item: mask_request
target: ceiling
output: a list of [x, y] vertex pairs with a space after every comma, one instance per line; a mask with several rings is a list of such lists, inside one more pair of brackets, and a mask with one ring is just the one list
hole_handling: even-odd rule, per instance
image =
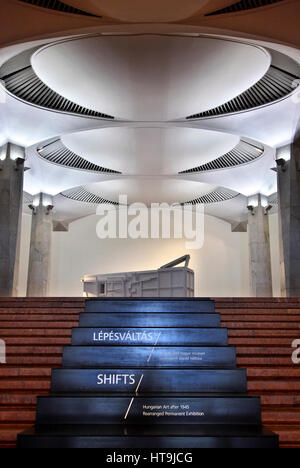
[[218, 156], [228, 152], [238, 144], [239, 137], [232, 135], [210, 131], [186, 128], [163, 128], [139, 127], [121, 128], [115, 127], [81, 132], [62, 136], [62, 140], [67, 148], [93, 162], [120, 172], [125, 175], [176, 175], [180, 172], [199, 163], [205, 163], [213, 160]]
[[[72, 0], [63, 2], [102, 18], [50, 11], [15, 0], [3, 0], [0, 6], [14, 25], [13, 11], [30, 12], [31, 19], [39, 17], [44, 26], [42, 35], [37, 27], [30, 32], [27, 23], [13, 38], [11, 32], [1, 31], [3, 45], [0, 52], [0, 76], [11, 58], [14, 73], [21, 69], [23, 58], [17, 57], [24, 50], [36, 49], [27, 53], [28, 66], [32, 66], [32, 79], [72, 104], [87, 109], [86, 115], [76, 115], [68, 110], [51, 108], [29, 99], [30, 93], [20, 96], [0, 86], [0, 144], [9, 140], [26, 147], [26, 168], [24, 188], [29, 195], [43, 192], [54, 196], [55, 220], [67, 223], [95, 212], [96, 205], [81, 198], [65, 196], [72, 190], [85, 193], [116, 203], [120, 194], [126, 194], [129, 202], [141, 202], [149, 205], [156, 202], [183, 203], [223, 190], [230, 190], [233, 197], [206, 205], [207, 214], [235, 223], [247, 219], [247, 197], [259, 192], [269, 196], [276, 192], [276, 175], [274, 171], [276, 147], [292, 142], [298, 124], [300, 105], [297, 88], [288, 91], [279, 98], [273, 98], [266, 104], [214, 117], [187, 120], [188, 116], [226, 105], [256, 85], [274, 65], [294, 77], [300, 77], [300, 55], [293, 34], [293, 19], [284, 45], [278, 35], [281, 30], [270, 35], [266, 24], [266, 36], [262, 36], [258, 27], [252, 33], [249, 13], [233, 13], [216, 17], [205, 17], [206, 13], [231, 5], [232, 1], [211, 0], [178, 2], [164, 0], [150, 2], [138, 1]], [[183, 172], [216, 161], [221, 157], [226, 160], [228, 153], [235, 153], [241, 140], [263, 149], [252, 161], [234, 166], [188, 173]], [[285, 30], [284, 13], [296, 3], [292, 0], [284, 0], [275, 4], [251, 10], [259, 25], [263, 15], [281, 15]], [[57, 140], [65, 157], [62, 162], [53, 155], [47, 161], [37, 149]], [[86, 170], [68, 163], [72, 156], [84, 162]], [[111, 120], [96, 115], [88, 114], [88, 110], [115, 117]], [[55, 27], [51, 24], [50, 14], [58, 19]], [[233, 28], [226, 26], [227, 18], [231, 18]], [[241, 29], [234, 27], [237, 15]], [[245, 17], [249, 18], [248, 27], [243, 24]], [[100, 170], [87, 170], [95, 164]], [[100, 168], [108, 168], [112, 173], [106, 173]], [[142, 21], [149, 24], [136, 24]]]
[[221, 105], [247, 89], [259, 80], [268, 70], [271, 60], [269, 54], [261, 48], [236, 42], [207, 38], [152, 36], [93, 37], [62, 42], [58, 44], [47, 46], [36, 52], [31, 59], [33, 69], [42, 81], [55, 91], [82, 106], [123, 119], [146, 121], [162, 121], [180, 118]]
[[[189, 17], [200, 10], [209, 3], [209, 0], [185, 0], [183, 3], [182, 0], [151, 0], [151, 2], [144, 0], [124, 0], [121, 2], [118, 0], [85, 0], [84, 2], [80, 0], [67, 0], [67, 4], [84, 7], [85, 11], [101, 14], [127, 22], [144, 22], [177, 21]], [[219, 4], [226, 4], [226, 1], [223, 1]]]

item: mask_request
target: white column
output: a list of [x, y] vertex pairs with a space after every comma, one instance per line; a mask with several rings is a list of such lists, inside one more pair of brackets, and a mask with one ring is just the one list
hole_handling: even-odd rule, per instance
[[34, 198], [33, 205], [29, 205], [32, 210], [32, 220], [31, 237], [29, 261], [27, 289], [27, 297], [47, 297], [49, 293], [50, 270], [52, 230], [53, 225], [52, 214], [52, 198], [44, 194], [40, 194]]
[[282, 288], [283, 296], [292, 297], [300, 297], [300, 171], [300, 138], [294, 142], [294, 144], [277, 149], [277, 166], [278, 188], [278, 205], [279, 225], [282, 277]]
[[19, 248], [20, 232], [22, 209], [23, 184], [24, 168], [25, 152], [24, 148], [9, 143], [0, 148], [0, 297], [9, 297], [16, 295], [18, 278]]
[[267, 205], [268, 205], [266, 198], [259, 194], [250, 198], [248, 202], [248, 207], [249, 211], [248, 220], [249, 250], [250, 272], [250, 282], [251, 292], [253, 297], [273, 297], [271, 262], [269, 224]]

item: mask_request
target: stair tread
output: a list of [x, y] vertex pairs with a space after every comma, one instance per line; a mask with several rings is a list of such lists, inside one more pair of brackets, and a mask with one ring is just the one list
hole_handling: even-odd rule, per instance
[[[141, 399], [150, 398], [156, 400], [160, 398], [168, 398], [172, 399], [177, 398], [184, 398], [182, 399], [191, 398], [202, 398], [209, 399], [222, 398], [227, 399], [231, 398], [238, 399], [254, 399], [259, 398], [245, 393], [202, 393], [198, 392], [194, 393], [183, 393], [181, 392], [177, 394], [163, 393], [149, 393], [141, 395], [139, 394], [135, 395], [134, 399]], [[48, 399], [57, 398], [61, 399], [66, 398], [72, 398], [87, 400], [90, 398], [103, 399], [107, 399], [118, 398], [131, 400], [132, 395], [125, 395], [122, 393], [115, 393], [108, 396], [107, 394], [103, 393], [83, 393], [85, 394], [73, 392], [71, 393], [51, 393], [50, 395], [40, 396], [37, 398], [42, 399]]]
[[268, 429], [257, 426], [245, 426], [204, 425], [186, 425], [183, 424], [172, 427], [171, 425], [164, 425], [164, 427], [143, 425], [133, 426], [125, 426], [111, 425], [107, 427], [104, 425], [93, 426], [89, 425], [75, 426], [77, 425], [62, 425], [58, 427], [46, 426], [31, 427], [22, 434], [28, 436], [36, 435], [40, 436], [59, 435], [92, 436], [124, 436], [128, 437], [133, 436], [165, 436], [169, 435], [178, 436], [197, 436], [201, 437], [214, 436], [225, 436], [230, 437], [234, 436], [246, 437], [250, 436], [255, 437], [261, 436], [266, 437], [274, 437], [274, 434]]

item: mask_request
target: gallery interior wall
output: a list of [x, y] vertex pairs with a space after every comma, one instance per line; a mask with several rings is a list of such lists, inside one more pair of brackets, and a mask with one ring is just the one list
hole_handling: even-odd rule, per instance
[[[191, 255], [191, 268], [194, 269], [196, 278], [195, 291], [198, 296], [224, 297], [229, 296], [249, 296], [248, 233], [232, 233], [230, 224], [210, 216], [205, 216], [205, 240], [203, 248], [199, 250], [187, 251], [184, 240], [131, 240], [100, 240], [96, 235], [96, 225], [99, 219], [95, 215], [72, 222], [68, 232], [54, 232], [52, 242], [52, 261], [50, 291], [50, 296], [82, 296], [82, 290], [81, 277], [86, 274], [114, 273], [128, 271], [155, 269], [170, 261], [187, 253]], [[31, 216], [23, 213], [22, 226], [20, 268], [19, 275], [18, 296], [23, 297], [26, 293], [27, 272], [29, 252], [31, 221]], [[270, 215], [270, 230], [274, 295], [280, 296], [280, 280], [277, 215]]]

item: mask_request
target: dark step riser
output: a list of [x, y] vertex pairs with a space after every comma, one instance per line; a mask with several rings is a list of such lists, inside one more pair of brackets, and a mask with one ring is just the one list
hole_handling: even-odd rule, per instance
[[162, 314], [150, 313], [114, 313], [110, 314], [100, 313], [82, 313], [80, 316], [79, 327], [118, 327], [121, 325], [124, 327], [175, 327], [213, 327], [217, 328], [221, 326], [220, 314], [177, 314], [179, 313], [172, 314], [166, 313]]
[[60, 437], [26, 436], [19, 436], [18, 444], [18, 448], [88, 448], [92, 449], [96, 448], [133, 449], [139, 448], [148, 449], [157, 449], [161, 448], [174, 449], [180, 449], [219, 448], [223, 449], [234, 448], [238, 449], [245, 448], [259, 448], [274, 449], [278, 448], [278, 441], [276, 437], [246, 438], [248, 437], [166, 437], [92, 437], [64, 436]]
[[182, 313], [187, 313], [191, 312], [200, 313], [211, 313], [215, 312], [215, 306], [213, 301], [182, 300], [166, 301], [152, 301], [143, 300], [139, 301], [117, 300], [116, 301], [112, 300], [105, 301], [97, 300], [91, 300], [86, 302], [85, 312], [130, 312], [173, 313], [177, 312]]
[[93, 368], [106, 367], [129, 368], [152, 367], [163, 368], [167, 367], [178, 368], [191, 367], [195, 368], [200, 367], [206, 367], [231, 368], [236, 366], [236, 351], [234, 347], [133, 347], [86, 347], [68, 346], [64, 348], [63, 357], [63, 367], [76, 368]]
[[136, 370], [132, 369], [120, 370], [80, 370], [58, 369], [53, 371], [52, 376], [52, 392], [57, 393], [61, 392], [70, 393], [90, 392], [91, 393], [101, 392], [114, 393], [127, 393], [134, 394], [137, 390], [139, 394], [159, 392], [166, 393], [212, 392], [235, 393], [242, 393], [247, 391], [246, 371], [242, 370], [195, 370], [191, 371], [185, 370]]
[[65, 424], [87, 424], [91, 425], [104, 424], [146, 424], [150, 425], [165, 424], [212, 424], [235, 425], [257, 425], [261, 423], [261, 413], [260, 402], [258, 398], [251, 398], [227, 397], [221, 398], [215, 397], [207, 398], [203, 397], [195, 398], [181, 397], [172, 397], [143, 398], [119, 397], [43, 397], [38, 399], [37, 412], [37, 424]]
[[83, 346], [103, 346], [107, 345], [112, 346], [194, 346], [228, 346], [228, 334], [226, 329], [195, 329], [191, 328], [187, 329], [175, 329], [131, 328], [74, 328], [72, 335], [72, 345]]

